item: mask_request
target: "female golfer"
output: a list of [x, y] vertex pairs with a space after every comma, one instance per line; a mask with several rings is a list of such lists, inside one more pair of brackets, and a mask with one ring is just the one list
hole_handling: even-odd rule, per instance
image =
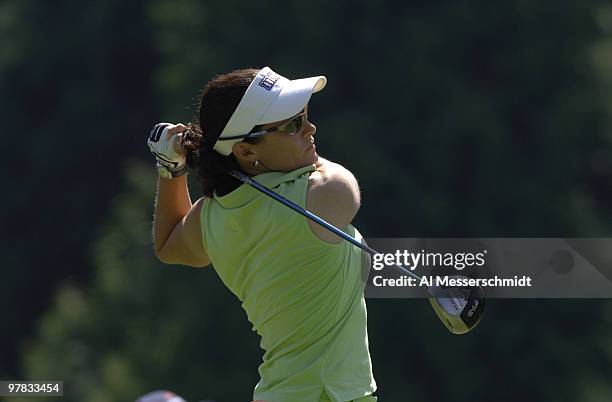
[[[266, 68], [260, 70], [245, 69], [218, 76], [206, 84], [201, 95], [198, 118], [189, 125], [160, 123], [153, 128], [147, 143], [158, 161], [159, 180], [154, 223], [154, 245], [156, 254], [163, 263], [203, 267], [212, 263], [221, 280], [240, 300], [249, 320], [261, 338], [261, 346], [265, 353], [259, 369], [260, 379], [254, 390], [254, 400], [267, 402], [376, 401], [368, 342], [362, 275], [362, 251], [278, 202], [231, 177], [228, 171], [239, 170], [286, 198], [305, 208], [357, 238], [362, 238], [351, 222], [361, 205], [357, 181], [348, 170], [317, 155], [315, 143], [316, 128], [308, 119], [308, 104], [312, 94], [322, 90], [327, 83], [324, 76], [290, 80]], [[191, 205], [185, 174], [187, 165], [198, 170], [204, 196]]]

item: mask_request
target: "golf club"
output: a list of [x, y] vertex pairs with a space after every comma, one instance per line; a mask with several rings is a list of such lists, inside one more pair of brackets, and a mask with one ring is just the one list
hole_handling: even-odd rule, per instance
[[[457, 287], [427, 286], [426, 291], [430, 302], [436, 314], [451, 333], [458, 334], [463, 334], [468, 332], [476, 326], [480, 321], [484, 312], [484, 293], [481, 287]], [[229, 171], [230, 175], [244, 183], [267, 195], [327, 229], [373, 256], [379, 253], [331, 224], [264, 186], [243, 173], [236, 171]], [[421, 277], [406, 268], [399, 265], [392, 265], [401, 273], [420, 281]]]

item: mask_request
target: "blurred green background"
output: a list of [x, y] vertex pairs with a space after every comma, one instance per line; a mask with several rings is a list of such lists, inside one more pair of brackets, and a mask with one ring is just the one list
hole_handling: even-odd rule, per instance
[[[5, 177], [1, 200], [3, 274], [0, 283], [0, 380], [65, 380], [65, 402], [123, 402], [156, 388], [170, 388], [191, 401], [213, 398], [219, 402], [250, 401], [262, 352], [238, 301], [222, 285], [213, 270], [163, 266], [154, 259], [150, 236], [156, 176], [144, 139], [156, 121], [191, 121], [198, 92], [212, 76], [239, 68], [269, 66], [289, 78], [325, 74], [329, 85], [309, 104], [320, 154], [351, 169], [360, 181], [364, 201], [354, 224], [368, 237], [451, 236], [611, 236], [612, 227], [612, 3], [598, 0], [516, 1], [234, 1], [106, 0], [98, 2], [2, 0], [0, 4], [0, 116], [3, 127], [1, 164]], [[437, 320], [425, 300], [369, 300], [370, 345], [381, 402], [426, 401], [561, 401], [605, 402], [612, 400], [612, 302], [605, 300], [550, 300], [492, 301], [481, 325], [466, 337], [452, 336]], [[199, 187], [192, 181], [193, 198], [199, 197]], [[5, 398], [11, 402], [33, 399]]]

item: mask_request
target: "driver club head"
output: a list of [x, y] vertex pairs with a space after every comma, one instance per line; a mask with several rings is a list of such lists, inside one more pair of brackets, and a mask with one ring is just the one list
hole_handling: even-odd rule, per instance
[[[485, 301], [484, 293], [481, 287], [458, 287], [436, 286], [427, 286], [428, 297], [433, 309], [438, 317], [451, 333], [459, 335], [467, 333], [475, 327], [480, 321], [484, 313]], [[457, 275], [452, 278], [462, 278]]]

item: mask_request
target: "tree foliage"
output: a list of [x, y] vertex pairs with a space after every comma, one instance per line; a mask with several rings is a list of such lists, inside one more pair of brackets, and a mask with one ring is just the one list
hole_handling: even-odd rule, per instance
[[153, 256], [150, 232], [155, 180], [151, 167], [136, 163], [127, 168], [126, 192], [113, 201], [110, 215], [99, 236], [92, 254], [94, 269], [93, 285], [86, 290], [70, 284], [64, 285], [57, 293], [52, 306], [38, 325], [39, 340], [30, 347], [25, 359], [27, 377], [65, 379], [65, 401], [95, 402], [128, 401], [155, 388], [179, 389], [192, 400], [214, 389], [221, 390], [231, 400], [248, 400], [257, 378], [258, 344], [237, 301], [210, 269], [191, 269], [161, 265]]
[[[173, 388], [191, 399], [210, 396], [221, 400], [247, 400], [257, 378], [258, 346], [239, 305], [221, 285], [213, 271], [161, 267], [151, 255], [150, 229], [154, 182], [144, 144], [147, 131], [156, 121], [190, 121], [199, 89], [213, 76], [236, 68], [269, 66], [291, 78], [325, 73], [329, 80], [327, 89], [313, 97], [310, 107], [320, 154], [350, 168], [360, 180], [364, 200], [356, 224], [368, 237], [455, 236], [606, 236], [612, 231], [612, 138], [611, 134], [612, 9], [605, 1], [513, 2], [442, 1], [432, 2], [369, 1], [292, 1], [250, 2], [142, 0], [87, 3], [4, 0], [0, 5], [0, 113], [7, 132], [0, 144], [12, 186], [2, 197], [4, 276], [0, 289], [3, 320], [0, 378], [64, 378], [69, 401], [124, 401], [156, 387]], [[600, 301], [493, 301], [481, 326], [469, 336], [458, 338], [445, 333], [424, 301], [376, 300], [369, 303], [371, 346], [382, 401], [425, 400], [517, 400], [600, 401], [609, 400], [612, 356], [610, 346], [611, 303]]]

